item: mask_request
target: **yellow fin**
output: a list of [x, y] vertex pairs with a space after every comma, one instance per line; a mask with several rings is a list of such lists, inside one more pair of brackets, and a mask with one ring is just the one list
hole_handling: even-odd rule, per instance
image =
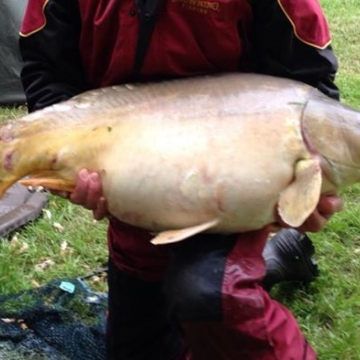
[[299, 227], [315, 209], [318, 203], [321, 194], [322, 178], [322, 172], [318, 159], [308, 159], [306, 160], [302, 160], [297, 163], [295, 169], [295, 179], [285, 190], [281, 192], [278, 207], [279, 215], [284, 222], [293, 227]]
[[73, 181], [56, 178], [27, 178], [29, 179], [24, 179], [19, 181], [19, 183], [25, 186], [30, 186], [34, 187], [41, 186], [46, 188], [50, 190], [61, 191], [71, 192], [75, 189], [75, 185]]
[[158, 234], [151, 242], [152, 244], [159, 245], [173, 243], [178, 242], [197, 234], [212, 228], [218, 224], [220, 220], [216, 219], [205, 223], [182, 229], [176, 230], [172, 230], [164, 231]]

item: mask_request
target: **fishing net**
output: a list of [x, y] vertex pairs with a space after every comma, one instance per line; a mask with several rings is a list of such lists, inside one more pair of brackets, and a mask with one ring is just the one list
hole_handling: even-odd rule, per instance
[[90, 290], [85, 277], [72, 279], [61, 279], [55, 280], [48, 284], [35, 289], [30, 289], [14, 295], [0, 296], [0, 360], [6, 360], [49, 360], [100, 360], [105, 359], [105, 327], [107, 303], [106, 295]]

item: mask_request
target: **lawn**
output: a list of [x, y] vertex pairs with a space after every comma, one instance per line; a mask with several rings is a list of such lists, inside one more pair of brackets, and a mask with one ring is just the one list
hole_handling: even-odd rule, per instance
[[[301, 288], [282, 285], [274, 289], [273, 295], [293, 311], [306, 335], [317, 351], [321, 360], [360, 360], [360, 288], [358, 284], [360, 277], [360, 186], [356, 186], [343, 192], [345, 202], [344, 211], [335, 215], [323, 231], [311, 236], [316, 245], [318, 263], [321, 271], [320, 277], [306, 288]], [[37, 221], [10, 235], [8, 239], [0, 243], [0, 294], [11, 293], [43, 284], [55, 278], [84, 275], [103, 266], [107, 260], [106, 239], [106, 223], [94, 221], [90, 213], [59, 198], [50, 196], [48, 205], [42, 215]], [[333, 47], [339, 60], [340, 70], [336, 81], [342, 92], [342, 101], [360, 109], [360, 11], [359, 0], [322, 0], [322, 4], [328, 17], [333, 35]], [[19, 114], [25, 110], [0, 109], [0, 119]], [[104, 284], [100, 283], [97, 287], [104, 289]]]
[[[340, 213], [335, 215], [321, 233], [310, 235], [316, 245], [318, 262], [321, 272], [320, 277], [306, 289], [296, 289], [284, 285], [275, 290], [273, 295], [280, 301], [284, 303], [294, 312], [309, 340], [317, 350], [320, 360], [360, 360], [359, 344], [360, 340], [360, 289], [359, 285], [360, 273], [360, 187], [356, 186], [341, 193], [345, 201], [344, 210]], [[341, 91], [342, 101], [360, 110], [360, 41], [359, 37], [360, 9], [358, 0], [322, 0], [322, 4], [327, 15], [332, 33], [334, 50], [339, 60], [339, 71], [336, 81]]]

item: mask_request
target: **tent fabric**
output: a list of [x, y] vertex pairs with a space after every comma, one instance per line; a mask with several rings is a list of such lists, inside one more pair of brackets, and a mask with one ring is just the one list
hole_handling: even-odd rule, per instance
[[22, 63], [18, 45], [19, 31], [23, 15], [27, 4], [27, 0], [0, 0], [0, 105], [9, 105], [25, 103], [25, 96], [20, 79], [20, 74]]

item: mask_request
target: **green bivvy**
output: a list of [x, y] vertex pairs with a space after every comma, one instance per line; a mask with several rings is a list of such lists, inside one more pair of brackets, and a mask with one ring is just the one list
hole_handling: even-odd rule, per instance
[[0, 105], [17, 104], [21, 104], [25, 103], [25, 96], [20, 79], [20, 74], [22, 63], [18, 44], [20, 27], [22, 19], [27, 2], [27, 0], [2, 0], [0, 3], [0, 43], [1, 47], [0, 56]]

